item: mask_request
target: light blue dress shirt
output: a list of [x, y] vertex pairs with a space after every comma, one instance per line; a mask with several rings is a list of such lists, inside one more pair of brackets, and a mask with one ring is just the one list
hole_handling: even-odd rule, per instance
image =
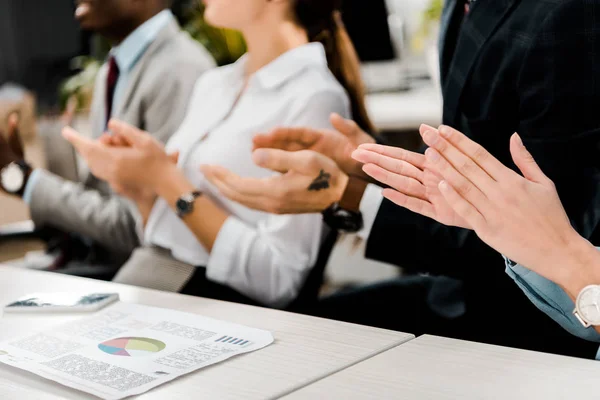
[[[585, 340], [596, 342], [600, 342], [600, 334], [593, 328], [584, 328], [573, 313], [575, 304], [562, 288], [553, 282], [520, 265], [516, 265], [505, 258], [506, 262], [506, 272], [524, 292], [525, 294], [536, 307], [545, 313], [570, 333]], [[600, 361], [600, 348], [596, 358]]]
[[[119, 77], [116, 84], [113, 99], [113, 110], [118, 109], [129, 83], [132, 70], [150, 45], [155, 40], [162, 29], [168, 25], [170, 21], [174, 21], [175, 18], [170, 10], [167, 9], [162, 11], [141, 25], [129, 35], [118, 45], [111, 49], [110, 56], [114, 56], [119, 70]], [[24, 191], [23, 200], [30, 205], [32, 193], [37, 181], [38, 171], [34, 170], [30, 176]], [[99, 127], [98, 131], [104, 130], [104, 127]], [[105, 118], [99, 118], [100, 122]]]

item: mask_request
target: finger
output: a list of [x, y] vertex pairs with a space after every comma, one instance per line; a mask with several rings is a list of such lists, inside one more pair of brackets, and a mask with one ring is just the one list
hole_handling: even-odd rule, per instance
[[[272, 192], [274, 188], [270, 186], [265, 179], [253, 178], [243, 178], [220, 166], [213, 166], [203, 165], [200, 169], [208, 180], [220, 188], [224, 186], [231, 191], [243, 197], [253, 197], [260, 196]], [[235, 202], [240, 200], [236, 197]]]
[[142, 131], [135, 127], [119, 120], [111, 119], [109, 122], [108, 127], [117, 138], [114, 140], [122, 140], [132, 146], [137, 147], [146, 145], [149, 139], [149, 135], [146, 132]]
[[343, 118], [339, 114], [333, 113], [330, 118], [330, 121], [333, 127], [339, 132], [350, 138], [354, 137], [362, 133], [366, 134], [362, 130], [353, 120]]
[[64, 138], [68, 141], [75, 147], [77, 151], [85, 157], [95, 146], [95, 142], [93, 140], [86, 138], [82, 136], [76, 131], [70, 127], [67, 126], [62, 129], [62, 134]]
[[126, 138], [119, 134], [112, 133], [107, 135], [110, 136], [111, 140], [111, 145], [115, 147], [129, 147], [133, 146], [133, 143], [129, 142]]
[[257, 134], [253, 139], [254, 148], [272, 148], [290, 151], [295, 151], [308, 148], [314, 144], [321, 136], [321, 132], [309, 128], [297, 127], [293, 128], [288, 127], [284, 128], [277, 128], [267, 134]]
[[408, 196], [406, 194], [390, 189], [384, 189], [382, 193], [384, 197], [398, 205], [411, 211], [429, 218], [435, 219], [435, 212], [433, 207], [430, 203], [425, 200]]
[[460, 174], [470, 181], [483, 192], [490, 194], [495, 192], [496, 183], [475, 161], [458, 149], [452, 144], [444, 139], [436, 130], [427, 130], [423, 136], [425, 143], [432, 148], [437, 150], [454, 168]]
[[458, 215], [463, 219], [479, 234], [483, 232], [487, 225], [485, 218], [474, 205], [467, 200], [451, 185], [445, 181], [441, 181], [438, 187], [444, 198], [457, 215]]
[[69, 126], [73, 124], [74, 119], [78, 106], [78, 101], [77, 96], [73, 95], [68, 98], [65, 109], [61, 117], [63, 123]]
[[228, 172], [219, 167], [211, 166], [202, 166], [201, 169], [206, 179], [216, 187], [219, 192], [230, 200], [241, 204], [249, 208], [262, 211], [269, 212], [270, 199], [262, 195], [243, 193], [239, 191], [234, 187], [230, 186], [223, 178], [222, 174]]
[[374, 164], [367, 164], [363, 166], [363, 171], [374, 179], [399, 191], [407, 195], [424, 199], [426, 198], [426, 189], [423, 184], [415, 179], [392, 173]]
[[8, 136], [7, 138], [9, 146], [15, 155], [20, 158], [24, 158], [24, 149], [20, 135], [19, 126], [19, 113], [14, 112], [9, 115], [8, 122]]
[[337, 165], [329, 158], [313, 151], [306, 150], [293, 152], [276, 149], [259, 149], [254, 151], [253, 156], [254, 163], [260, 167], [283, 173], [293, 170], [302, 174], [311, 176], [322, 171], [329, 173], [338, 169]]
[[177, 164], [179, 159], [180, 153], [179, 151], [176, 151], [169, 154], [168, 155], [169, 159], [175, 164]]
[[457, 130], [447, 126], [440, 126], [439, 131], [440, 135], [462, 153], [468, 157], [478, 165], [490, 176], [495, 180], [499, 180], [507, 176], [505, 175], [512, 171], [506, 167], [494, 157], [483, 147], [470, 139], [465, 135]]
[[546, 183], [551, 180], [544, 174], [531, 154], [524, 145], [519, 135], [516, 132], [511, 138], [510, 145], [510, 149], [513, 160], [515, 164], [523, 174], [524, 177], [529, 180], [538, 183]]
[[12, 129], [17, 129], [20, 121], [20, 117], [18, 112], [12, 112], [8, 117], [8, 122], [9, 130]]
[[[400, 157], [394, 157], [387, 155], [385, 149], [378, 149], [375, 151], [367, 150], [367, 147], [361, 147], [352, 153], [352, 158], [364, 164], [375, 164], [391, 172], [414, 178], [420, 181], [422, 181], [423, 170], [425, 162], [425, 157], [421, 154], [413, 153], [414, 157], [406, 153], [412, 153], [401, 149], [396, 154]], [[413, 163], [407, 161], [407, 159], [412, 160]]]
[[451, 164], [434, 149], [432, 148], [428, 148], [425, 154], [427, 161], [427, 167], [434, 171], [443, 177], [445, 181], [458, 191], [462, 197], [479, 209], [486, 210], [489, 206], [488, 197], [472, 182], [455, 169], [455, 167]]
[[419, 128], [419, 132], [422, 137], [424, 133], [429, 130], [436, 130], [435, 128], [426, 124], [421, 124]]
[[109, 133], [104, 133], [98, 138], [98, 142], [104, 145], [108, 146], [112, 146], [113, 144], [113, 139], [112, 135], [108, 134]]
[[423, 154], [412, 152], [399, 147], [387, 146], [376, 144], [361, 144], [358, 149], [363, 150], [375, 152], [384, 156], [389, 157], [395, 159], [404, 161], [422, 170], [424, 169], [425, 161]]

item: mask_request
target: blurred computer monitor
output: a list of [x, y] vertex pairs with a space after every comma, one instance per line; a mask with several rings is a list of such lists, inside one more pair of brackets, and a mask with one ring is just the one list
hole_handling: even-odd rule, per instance
[[405, 90], [407, 87], [406, 75], [400, 66], [400, 62], [404, 55], [405, 36], [402, 16], [389, 13], [389, 0], [342, 0], [342, 16], [347, 29], [356, 49], [362, 64], [363, 77], [368, 90], [372, 92]]
[[385, 0], [343, 0], [342, 13], [343, 19], [361, 61], [365, 63], [371, 62], [390, 61], [395, 59], [397, 55], [392, 40], [390, 28], [388, 20], [389, 15]]

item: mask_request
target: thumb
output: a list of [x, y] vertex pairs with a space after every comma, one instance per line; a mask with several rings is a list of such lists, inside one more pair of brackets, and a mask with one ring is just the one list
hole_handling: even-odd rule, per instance
[[339, 114], [333, 113], [330, 118], [331, 123], [335, 129], [347, 137], [351, 139], [359, 135], [363, 132], [359, 126], [352, 120], [343, 118]]
[[108, 125], [109, 130], [113, 132], [114, 135], [119, 136], [129, 144], [134, 147], [138, 147], [144, 145], [147, 140], [147, 134], [135, 127], [119, 120], [111, 119]]
[[62, 134], [64, 138], [68, 141], [75, 147], [77, 151], [85, 157], [85, 156], [94, 145], [94, 141], [91, 140], [82, 136], [76, 131], [70, 127], [68, 125], [62, 129]]
[[14, 154], [20, 158], [24, 158], [24, 152], [19, 130], [19, 115], [16, 111], [9, 116], [8, 121], [8, 142], [10, 147]]
[[177, 164], [179, 159], [180, 153], [179, 151], [175, 151], [175, 152], [168, 154], [168, 158], [174, 163], [172, 164]]
[[549, 178], [544, 174], [531, 154], [524, 145], [520, 136], [516, 133], [511, 137], [510, 144], [510, 149], [513, 160], [516, 165], [522, 173], [525, 178], [536, 183], [545, 183]]
[[283, 173], [293, 170], [305, 175], [312, 175], [316, 172], [317, 173], [322, 169], [327, 168], [331, 169], [332, 164], [335, 165], [335, 163], [326, 157], [315, 152], [306, 150], [293, 152], [276, 149], [256, 149], [253, 154], [253, 159], [256, 165], [264, 168]]

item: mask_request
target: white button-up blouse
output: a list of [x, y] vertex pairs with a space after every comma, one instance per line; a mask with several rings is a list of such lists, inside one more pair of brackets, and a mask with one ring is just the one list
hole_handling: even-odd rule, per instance
[[252, 138], [257, 133], [265, 133], [279, 126], [306, 126], [316, 128], [330, 128], [329, 116], [333, 111], [345, 117], [350, 117], [350, 107], [346, 92], [329, 71], [323, 46], [316, 42], [292, 49], [261, 69], [250, 78], [244, 91], [246, 57], [231, 65], [206, 72], [198, 80], [184, 121], [167, 145], [168, 151], [180, 150], [179, 166], [192, 183], [230, 214], [220, 231], [210, 254], [162, 198], [154, 205], [144, 233], [146, 243], [169, 249], [176, 259], [194, 265], [207, 267], [207, 279], [226, 285], [258, 301], [276, 307], [284, 306], [297, 296], [310, 270], [315, 264], [323, 236], [322, 216], [318, 214], [300, 215], [274, 215], [249, 209], [224, 197], [203, 176], [199, 168], [203, 164], [220, 165], [243, 177], [270, 177], [274, 172], [257, 167], [252, 160]]

